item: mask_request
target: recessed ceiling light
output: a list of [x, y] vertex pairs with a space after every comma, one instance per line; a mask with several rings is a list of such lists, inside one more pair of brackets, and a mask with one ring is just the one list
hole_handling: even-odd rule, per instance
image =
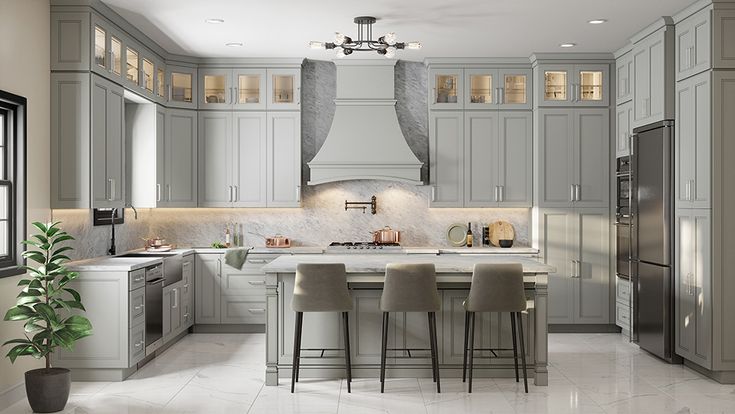
[[589, 24], [593, 24], [595, 25], [602, 24], [607, 22], [607, 19], [594, 19], [588, 21]]
[[229, 42], [224, 44], [226, 45], [224, 46], [233, 47], [242, 47], [245, 45], [241, 42]]
[[213, 24], [220, 24], [224, 23], [224, 19], [218, 18], [209, 18], [205, 20], [206, 23]]
[[559, 45], [559, 46], [563, 48], [568, 48], [575, 47], [576, 45], [576, 43], [563, 43]]

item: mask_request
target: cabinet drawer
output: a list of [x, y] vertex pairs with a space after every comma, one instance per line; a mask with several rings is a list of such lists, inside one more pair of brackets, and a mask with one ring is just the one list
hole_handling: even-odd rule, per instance
[[265, 265], [271, 262], [281, 255], [248, 255], [246, 261], [243, 265], [242, 269], [257, 269], [258, 271]]
[[129, 273], [129, 292], [145, 286], [145, 269], [139, 269]]
[[628, 306], [630, 299], [630, 284], [629, 280], [624, 279], [620, 278], [617, 278], [616, 289], [616, 301]]
[[221, 323], [226, 324], [265, 324], [266, 314], [266, 304], [263, 297], [257, 296], [223, 296], [221, 304]]
[[239, 273], [229, 272], [222, 275], [221, 286], [223, 296], [234, 295], [256, 295], [265, 297], [265, 274], [249, 273]]
[[129, 293], [129, 329], [145, 322], [145, 289], [141, 288], [133, 291]]
[[616, 325], [627, 330], [630, 330], [630, 308], [626, 305], [620, 303], [616, 303]]
[[145, 324], [141, 324], [129, 330], [129, 343], [128, 366], [133, 366], [145, 357], [145, 350], [146, 346], [145, 341]]

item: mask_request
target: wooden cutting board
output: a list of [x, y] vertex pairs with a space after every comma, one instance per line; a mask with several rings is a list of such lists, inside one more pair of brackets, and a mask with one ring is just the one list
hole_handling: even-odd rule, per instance
[[494, 246], [499, 246], [499, 240], [506, 239], [514, 240], [515, 234], [513, 226], [508, 222], [502, 220], [491, 223], [489, 229], [490, 243]]

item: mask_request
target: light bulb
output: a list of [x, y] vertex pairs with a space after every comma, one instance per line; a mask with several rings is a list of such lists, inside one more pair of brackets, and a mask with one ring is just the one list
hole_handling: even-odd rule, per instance
[[389, 32], [383, 36], [383, 39], [387, 44], [392, 46], [396, 44], [397, 38], [396, 33], [392, 32]]
[[414, 50], [423, 48], [422, 47], [422, 44], [419, 42], [417, 41], [407, 42], [406, 47], [408, 49], [414, 49]]
[[387, 47], [385, 50], [385, 57], [388, 58], [394, 58], [396, 54], [396, 48], [391, 46], [392, 47]]
[[312, 49], [321, 49], [325, 48], [325, 44], [323, 42], [315, 41], [310, 41], [309, 43], [309, 47]]
[[335, 34], [335, 42], [334, 40], [335, 45], [342, 45], [345, 41], [346, 36], [344, 34], [337, 32]]
[[343, 48], [339, 47], [340, 48], [336, 48], [336, 56], [337, 58], [341, 58], [345, 57], [345, 53]]

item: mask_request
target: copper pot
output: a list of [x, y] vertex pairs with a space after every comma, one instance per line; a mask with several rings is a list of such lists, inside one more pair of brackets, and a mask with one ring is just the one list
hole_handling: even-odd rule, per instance
[[373, 241], [376, 243], [386, 244], [389, 243], [400, 243], [400, 231], [394, 230], [389, 226], [385, 226], [383, 229], [379, 230], [373, 232]]
[[283, 236], [277, 235], [273, 237], [267, 237], [265, 241], [266, 246], [269, 247], [283, 248], [287, 248], [291, 246], [290, 239]]

